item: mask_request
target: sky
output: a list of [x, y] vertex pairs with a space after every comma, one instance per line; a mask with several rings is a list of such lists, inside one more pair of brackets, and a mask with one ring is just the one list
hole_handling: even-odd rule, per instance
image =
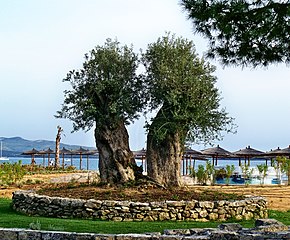
[[[200, 57], [204, 54], [207, 48], [207, 40], [193, 33], [193, 27], [179, 4], [178, 0], [75, 0], [25, 0], [0, 1], [0, 71], [1, 75], [0, 98], [1, 117], [0, 132], [0, 137], [13, 137], [18, 136], [31, 140], [55, 140], [58, 124], [64, 129], [62, 143], [75, 144], [85, 146], [95, 146], [93, 131], [72, 133], [72, 121], [54, 118], [56, 111], [60, 110], [64, 97], [63, 91], [69, 88], [68, 84], [62, 81], [70, 70], [81, 68], [84, 61], [84, 55], [98, 45], [103, 45], [107, 38], [117, 39], [123, 45], [133, 44], [136, 52], [140, 49], [146, 49], [148, 44], [154, 42], [168, 31], [192, 40]], [[283, 64], [273, 65], [267, 68], [253, 68], [228, 67], [224, 68], [216, 61], [211, 61], [217, 68], [215, 75], [218, 79], [216, 84], [222, 97], [221, 104], [235, 121], [237, 127], [237, 134], [227, 134], [222, 141], [212, 142], [230, 151], [234, 151], [249, 146], [264, 151], [277, 148], [286, 148], [290, 143], [290, 68]], [[146, 135], [143, 126], [145, 119], [141, 119], [128, 127], [130, 139], [130, 146], [133, 151], [146, 147]], [[200, 150], [210, 146], [198, 145], [191, 145], [195, 149]]]

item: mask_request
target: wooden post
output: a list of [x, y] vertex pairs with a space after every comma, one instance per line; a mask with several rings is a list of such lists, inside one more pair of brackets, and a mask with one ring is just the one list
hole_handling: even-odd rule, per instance
[[87, 170], [89, 170], [89, 155], [87, 153]]
[[80, 153], [80, 170], [82, 170], [82, 153]]
[[186, 170], [185, 175], [188, 175], [188, 156], [186, 156]]

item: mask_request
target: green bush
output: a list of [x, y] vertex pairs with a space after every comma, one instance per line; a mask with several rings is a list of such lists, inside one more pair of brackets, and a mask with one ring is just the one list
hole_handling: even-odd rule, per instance
[[16, 162], [18, 163], [4, 163], [0, 165], [0, 185], [10, 185], [19, 183], [23, 178], [26, 173], [26, 168], [23, 167], [21, 161]]

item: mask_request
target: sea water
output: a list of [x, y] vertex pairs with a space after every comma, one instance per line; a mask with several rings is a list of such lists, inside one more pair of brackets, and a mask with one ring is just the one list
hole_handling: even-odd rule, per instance
[[[89, 156], [87, 159], [87, 156], [83, 156], [81, 162], [79, 157], [72, 157], [74, 158], [69, 157], [65, 157], [64, 159], [60, 156], [60, 165], [61, 167], [64, 160], [64, 164], [65, 167], [69, 166], [73, 166], [78, 170], [94, 170], [94, 171], [98, 170], [99, 160], [98, 156]], [[31, 164], [31, 158], [29, 157], [25, 157], [22, 156], [18, 157], [9, 157], [9, 160], [6, 160], [0, 161], [0, 165], [1, 164], [6, 162], [13, 163], [21, 161], [22, 164], [25, 165]], [[41, 165], [42, 167], [44, 163], [46, 167], [50, 164], [52, 165], [54, 162], [54, 157], [50, 158], [50, 162], [47, 157], [45, 158], [40, 157], [36, 157], [34, 158], [36, 166], [37, 165]], [[136, 165], [141, 166], [142, 165], [142, 161], [136, 161]]]

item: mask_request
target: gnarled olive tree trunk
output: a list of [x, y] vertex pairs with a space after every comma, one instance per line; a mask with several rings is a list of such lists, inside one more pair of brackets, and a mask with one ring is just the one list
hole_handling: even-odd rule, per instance
[[148, 176], [160, 184], [167, 187], [178, 186], [182, 186], [180, 168], [182, 157], [182, 151], [183, 147], [180, 143], [180, 137], [178, 133], [172, 134], [167, 135], [165, 139], [161, 142], [156, 143], [155, 137], [151, 134], [149, 129], [149, 133], [147, 137], [147, 166]]
[[135, 162], [134, 156], [132, 152], [129, 147], [129, 138], [127, 130], [123, 122], [120, 121], [114, 128], [104, 126], [95, 131], [95, 137], [96, 143], [99, 153], [99, 165], [100, 177], [102, 182], [112, 184], [128, 182], [128, 181], [135, 180], [138, 168]]

